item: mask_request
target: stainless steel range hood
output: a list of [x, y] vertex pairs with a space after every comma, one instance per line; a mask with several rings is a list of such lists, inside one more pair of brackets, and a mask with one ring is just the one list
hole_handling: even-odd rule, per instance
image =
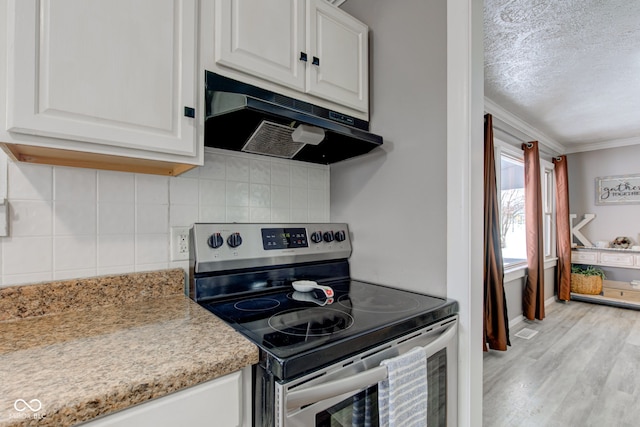
[[218, 75], [207, 70], [206, 75], [206, 101], [205, 146], [259, 154], [321, 164], [329, 164], [368, 153], [382, 144], [382, 137], [368, 132], [368, 122]]

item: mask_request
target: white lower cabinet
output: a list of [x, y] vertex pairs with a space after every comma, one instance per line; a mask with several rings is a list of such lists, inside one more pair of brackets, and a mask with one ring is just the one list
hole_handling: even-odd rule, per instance
[[139, 405], [83, 424], [84, 427], [174, 427], [178, 426], [201, 427], [248, 427], [252, 426], [251, 407], [251, 366], [242, 370]]

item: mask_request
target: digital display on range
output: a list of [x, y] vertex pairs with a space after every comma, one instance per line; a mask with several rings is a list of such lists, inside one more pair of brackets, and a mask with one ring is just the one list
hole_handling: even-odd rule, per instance
[[305, 228], [261, 228], [262, 233], [263, 247], [265, 250], [284, 249], [308, 247], [308, 240], [306, 230]]

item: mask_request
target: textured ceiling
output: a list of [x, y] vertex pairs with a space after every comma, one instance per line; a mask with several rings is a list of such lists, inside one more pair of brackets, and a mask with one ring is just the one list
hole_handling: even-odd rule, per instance
[[626, 140], [625, 144], [640, 143], [640, 0], [484, 0], [485, 96], [503, 109], [515, 115], [566, 148], [567, 152], [580, 151], [579, 144], [601, 145]]

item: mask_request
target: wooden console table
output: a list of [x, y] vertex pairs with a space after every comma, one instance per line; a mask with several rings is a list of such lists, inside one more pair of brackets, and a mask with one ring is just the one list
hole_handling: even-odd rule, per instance
[[636, 251], [629, 249], [613, 249], [577, 248], [572, 250], [572, 263], [614, 267], [636, 269], [640, 269], [640, 251]]
[[[628, 249], [577, 248], [572, 250], [572, 263], [579, 264], [640, 270], [640, 251], [636, 251]], [[629, 308], [640, 309], [640, 285], [636, 285], [636, 280], [629, 282], [621, 281], [603, 280], [603, 290], [601, 295], [590, 295], [571, 293], [571, 299], [581, 301], [592, 302]], [[638, 272], [638, 279], [640, 279], [640, 272]]]

